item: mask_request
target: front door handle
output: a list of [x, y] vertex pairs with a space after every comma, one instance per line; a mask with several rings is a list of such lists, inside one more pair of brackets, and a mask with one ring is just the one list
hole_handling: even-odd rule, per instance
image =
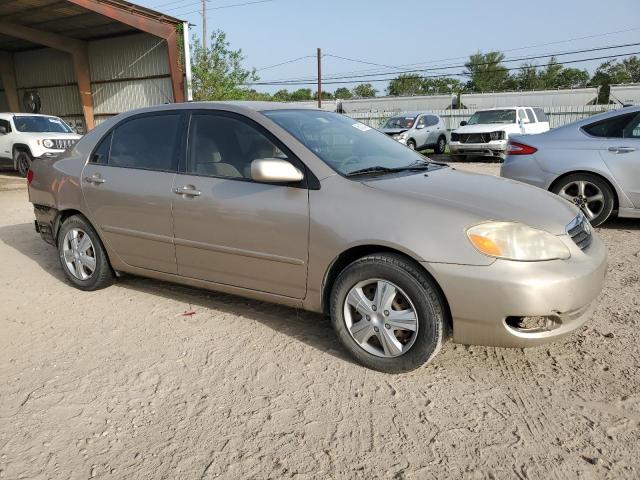
[[195, 186], [188, 185], [186, 186], [185, 186], [174, 189], [174, 193], [181, 195], [192, 197], [195, 196], [200, 196], [201, 192], [194, 187]]
[[105, 183], [105, 179], [100, 176], [101, 175], [95, 174], [94, 175], [83, 178], [86, 182], [96, 184], [100, 184]]
[[635, 152], [633, 151], [637, 150], [633, 147], [620, 146], [622, 147], [609, 147], [608, 150], [610, 152], [619, 154]]

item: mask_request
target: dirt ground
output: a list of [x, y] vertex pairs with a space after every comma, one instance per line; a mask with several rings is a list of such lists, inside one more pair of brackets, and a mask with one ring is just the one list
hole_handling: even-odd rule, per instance
[[[609, 275], [593, 321], [561, 343], [528, 350], [468, 347], [447, 343], [431, 364], [409, 374], [394, 376], [368, 371], [349, 360], [336, 342], [328, 321], [321, 316], [282, 307], [128, 276], [104, 291], [83, 293], [65, 283], [54, 248], [44, 243], [33, 229], [33, 215], [22, 180], [9, 174], [0, 176], [0, 478], [30, 478], [229, 478], [391, 478], [395, 479], [492, 478], [542, 479], [551, 478], [640, 478], [640, 221], [617, 220], [598, 230], [610, 250]], [[496, 174], [498, 165], [477, 164], [456, 166]]]

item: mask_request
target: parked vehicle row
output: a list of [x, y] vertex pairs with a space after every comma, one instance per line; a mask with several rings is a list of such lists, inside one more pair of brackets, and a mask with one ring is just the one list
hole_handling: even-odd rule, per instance
[[408, 112], [400, 115], [389, 118], [381, 128], [380, 130], [384, 133], [413, 150], [421, 150], [429, 148], [434, 149], [435, 154], [441, 154], [445, 152], [447, 142], [446, 127], [442, 118], [437, 115], [430, 112]]
[[80, 138], [63, 119], [52, 116], [34, 114], [14, 113], [0, 113], [0, 162], [7, 164], [15, 169], [21, 176], [25, 177], [34, 159], [42, 158], [55, 157], [74, 144]]
[[640, 218], [640, 107], [628, 107], [587, 118], [540, 135], [516, 136], [511, 138], [508, 148], [508, 154], [501, 168], [501, 176], [531, 184], [552, 192], [580, 207], [593, 226], [602, 225], [615, 211], [619, 217]]
[[512, 108], [496, 108], [476, 111], [467, 122], [461, 122], [461, 127], [451, 132], [450, 149], [451, 154], [459, 157], [470, 156], [485, 156], [505, 158], [508, 143], [510, 136], [518, 134], [538, 134], [549, 130], [549, 121], [542, 108], [520, 107]]
[[541, 189], [502, 178], [462, 172], [429, 160], [374, 129], [339, 114], [272, 103], [191, 103], [160, 106], [122, 114], [99, 125], [58, 158], [35, 161], [28, 176], [30, 202], [34, 204], [36, 228], [44, 240], [57, 246], [61, 266], [69, 282], [84, 291], [107, 287], [119, 273], [131, 273], [270, 301], [329, 314], [340, 342], [363, 365], [386, 372], [409, 371], [432, 359], [447, 336], [460, 343], [524, 348], [562, 337], [587, 322], [604, 281], [607, 251], [577, 206]]

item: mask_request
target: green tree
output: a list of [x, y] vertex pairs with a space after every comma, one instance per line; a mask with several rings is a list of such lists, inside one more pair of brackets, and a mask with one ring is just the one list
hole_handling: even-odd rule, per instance
[[[322, 94], [322, 99], [325, 100], [330, 100], [334, 98], [334, 95], [330, 92], [324, 91], [323, 89]], [[317, 100], [318, 96], [317, 90], [315, 93], [314, 91], [313, 99], [316, 100]]]
[[416, 74], [402, 74], [391, 80], [387, 88], [387, 94], [393, 96], [406, 96], [419, 95], [424, 93], [423, 86], [423, 78]]
[[355, 87], [352, 91], [354, 96], [358, 98], [366, 98], [375, 97], [378, 91], [374, 89], [371, 83], [363, 83], [365, 84], [360, 84]]
[[424, 77], [422, 80], [422, 90], [424, 94], [443, 94], [460, 92], [463, 88], [462, 83], [458, 79], [447, 77]]
[[277, 91], [273, 94], [272, 99], [275, 101], [282, 102], [286, 102], [290, 101], [291, 97], [291, 93], [286, 89], [282, 89]]
[[210, 47], [204, 48], [198, 39], [194, 39], [192, 55], [193, 89], [193, 100], [218, 100], [245, 99], [258, 92], [251, 93], [245, 85], [259, 79], [254, 68], [250, 70], [244, 68], [242, 64], [245, 58], [240, 50], [232, 50], [224, 32], [217, 30], [211, 34]]
[[353, 96], [351, 92], [348, 88], [343, 87], [339, 87], [334, 93], [334, 97], [338, 99], [342, 99], [346, 100], [347, 99], [351, 99]]
[[590, 78], [589, 74], [586, 70], [582, 70], [574, 68], [565, 68], [558, 74], [558, 82], [557, 86], [560, 88], [576, 88], [583, 87], [587, 86]]
[[312, 100], [314, 99], [314, 95], [312, 94], [312, 90], [310, 89], [301, 88], [291, 93], [290, 97], [290, 101], [305, 101]]
[[598, 67], [591, 80], [590, 85], [600, 87], [598, 102], [602, 104], [610, 103], [610, 85], [615, 84], [636, 83], [640, 82], [640, 60], [636, 55], [620, 61], [612, 60], [605, 62]]
[[479, 52], [470, 56], [469, 61], [465, 63], [466, 70], [464, 75], [468, 75], [470, 79], [467, 85], [469, 90], [478, 92], [502, 91], [512, 89], [515, 85], [512, 79], [507, 68], [500, 63], [504, 60], [504, 54], [496, 51], [492, 51], [485, 54]]
[[516, 84], [516, 88], [522, 90], [534, 90], [541, 89], [542, 82], [538, 73], [537, 65], [530, 63], [528, 64], [523, 64], [522, 67], [515, 76], [514, 80]]

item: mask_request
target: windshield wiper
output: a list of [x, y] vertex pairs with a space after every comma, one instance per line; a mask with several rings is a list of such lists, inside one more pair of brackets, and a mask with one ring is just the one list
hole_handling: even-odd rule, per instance
[[389, 167], [379, 166], [369, 167], [353, 171], [346, 174], [346, 176], [354, 176], [370, 174], [381, 173], [394, 173], [406, 171], [427, 170], [431, 167], [431, 164], [435, 164], [435, 162], [419, 162], [421, 163], [412, 164], [401, 167]]

